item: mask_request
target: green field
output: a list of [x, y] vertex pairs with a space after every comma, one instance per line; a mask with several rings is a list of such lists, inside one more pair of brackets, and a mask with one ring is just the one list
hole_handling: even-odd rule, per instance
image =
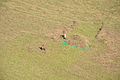
[[[0, 80], [120, 80], [120, 22], [120, 0], [0, 0]], [[67, 31], [67, 37], [68, 41], [73, 35], [77, 35], [83, 40], [84, 44], [89, 45], [89, 50], [83, 50], [79, 48], [75, 48], [68, 45], [66, 46], [63, 44], [64, 40], [59, 37], [64, 29]], [[46, 51], [42, 51], [38, 48], [45, 44]], [[101, 26], [104, 28], [99, 32]], [[94, 37], [97, 35], [97, 38]], [[81, 45], [82, 43], [78, 44]]]

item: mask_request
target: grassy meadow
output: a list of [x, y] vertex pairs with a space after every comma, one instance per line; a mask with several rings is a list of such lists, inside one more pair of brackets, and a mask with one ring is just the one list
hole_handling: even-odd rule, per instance
[[[120, 50], [119, 52], [120, 46], [120, 7], [120, 0], [0, 0], [0, 80], [120, 80]], [[60, 36], [62, 30], [64, 30], [64, 27], [68, 29], [67, 37], [69, 38], [73, 35], [77, 35], [85, 37], [85, 39], [89, 41], [90, 47], [89, 51], [82, 51], [78, 48], [72, 48], [69, 46], [63, 46], [63, 40], [60, 38], [54, 40], [50, 37], [56, 37]], [[103, 37], [94, 38], [102, 25], [103, 22], [103, 29], [99, 35]], [[42, 44], [46, 44], [46, 52], [41, 51], [39, 48]], [[74, 20], [76, 24], [72, 25]], [[73, 26], [71, 30], [71, 25]]]

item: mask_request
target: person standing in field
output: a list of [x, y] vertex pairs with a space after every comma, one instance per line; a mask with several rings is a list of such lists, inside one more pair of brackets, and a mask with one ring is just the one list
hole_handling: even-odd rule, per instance
[[63, 39], [66, 39], [66, 33], [67, 32], [63, 31]]

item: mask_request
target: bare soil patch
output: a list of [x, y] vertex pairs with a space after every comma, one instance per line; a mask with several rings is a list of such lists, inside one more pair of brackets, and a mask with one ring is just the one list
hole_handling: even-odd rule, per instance
[[76, 35], [72, 35], [74, 36], [69, 37], [68, 41], [67, 39], [68, 44], [72, 46], [76, 46], [80, 48], [84, 48], [89, 45], [89, 40], [82, 36]]
[[106, 53], [96, 57], [96, 61], [103, 65], [108, 71], [115, 71], [115, 72], [120, 70], [120, 53], [119, 55], [120, 51], [119, 52], [120, 46], [119, 48], [120, 44], [120, 37], [119, 39], [120, 33], [113, 29], [108, 28], [104, 28], [100, 33], [98, 36], [98, 40], [103, 42], [103, 43], [107, 45], [107, 46], [106, 50], [108, 51], [104, 52]]
[[46, 37], [47, 37], [55, 41], [60, 41], [61, 40], [61, 36], [63, 33], [64, 31], [67, 35], [68, 34], [73, 30], [74, 30], [76, 24], [77, 26], [77, 22], [76, 21], [72, 21], [68, 26], [59, 26], [59, 27], [49, 31], [48, 33], [47, 31]]
[[65, 31], [67, 35], [74, 29], [70, 27], [59, 27], [61, 28], [57, 28], [52, 31], [53, 32], [48, 32], [47, 35], [48, 38], [51, 39], [56, 42], [65, 41], [70, 45], [72, 46], [76, 46], [80, 48], [83, 48], [89, 45], [90, 43], [88, 38], [82, 35], [78, 35], [66, 36], [68, 37], [64, 40], [61, 36], [63, 33], [63, 31]]

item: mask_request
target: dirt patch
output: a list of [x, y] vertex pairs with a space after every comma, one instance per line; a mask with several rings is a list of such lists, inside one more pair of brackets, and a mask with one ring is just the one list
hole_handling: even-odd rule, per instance
[[85, 38], [85, 37], [77, 35], [74, 35], [72, 36], [67, 40], [68, 44], [72, 46], [76, 46], [80, 48], [84, 48], [89, 45], [89, 43], [88, 39]]
[[74, 26], [76, 22], [74, 21], [73, 20], [73, 24], [67, 27], [60, 27], [53, 30], [49, 32], [47, 32], [46, 36], [51, 40], [53, 40], [55, 42], [60, 42], [64, 41], [68, 44], [66, 45], [75, 46], [79, 48], [84, 48], [89, 46], [90, 44], [90, 42], [88, 38], [82, 35], [77, 35], [67, 36], [66, 39], [62, 39], [64, 38], [60, 35], [63, 35], [64, 31], [67, 35], [73, 30], [74, 30], [74, 27], [72, 26]]
[[51, 31], [47, 32], [46, 36], [50, 39], [54, 40], [55, 41], [60, 41], [61, 40], [61, 36], [63, 33], [64, 30], [66, 33], [67, 34], [73, 30], [72, 28], [64, 27], [60, 27], [58, 28], [57, 28]]
[[96, 57], [96, 61], [103, 65], [108, 71], [115, 71], [115, 72], [120, 70], [120, 53], [119, 55], [120, 51], [119, 52], [120, 46], [119, 48], [120, 44], [120, 37], [119, 39], [120, 33], [113, 29], [108, 28], [104, 28], [100, 33], [98, 36], [98, 40], [103, 42], [103, 43], [107, 45], [106, 51], [107, 50], [104, 55], [98, 56]]
[[[76, 21], [72, 21], [71, 24], [65, 27], [61, 27], [61, 26], [52, 30], [48, 32], [47, 31], [46, 37], [50, 38], [49, 39], [54, 41], [54, 42], [58, 41], [56, 42], [64, 41], [62, 36], [60, 35], [63, 35], [64, 31], [67, 35], [72, 31], [73, 31], [75, 27], [77, 24], [77, 22]], [[74, 35], [72, 36], [67, 36], [65, 41], [70, 45], [72, 46], [76, 46], [82, 48], [83, 48], [89, 45], [90, 44], [89, 41], [85, 36], [81, 35], [80, 36], [78, 35]]]
[[74, 30], [74, 29], [77, 24], [77, 22], [76, 21], [72, 21], [68, 26], [60, 26], [54, 29], [49, 31], [48, 33], [47, 31], [46, 37], [47, 37], [55, 41], [60, 41], [61, 40], [61, 36], [63, 33], [64, 31], [67, 35], [68, 34], [73, 30]]

